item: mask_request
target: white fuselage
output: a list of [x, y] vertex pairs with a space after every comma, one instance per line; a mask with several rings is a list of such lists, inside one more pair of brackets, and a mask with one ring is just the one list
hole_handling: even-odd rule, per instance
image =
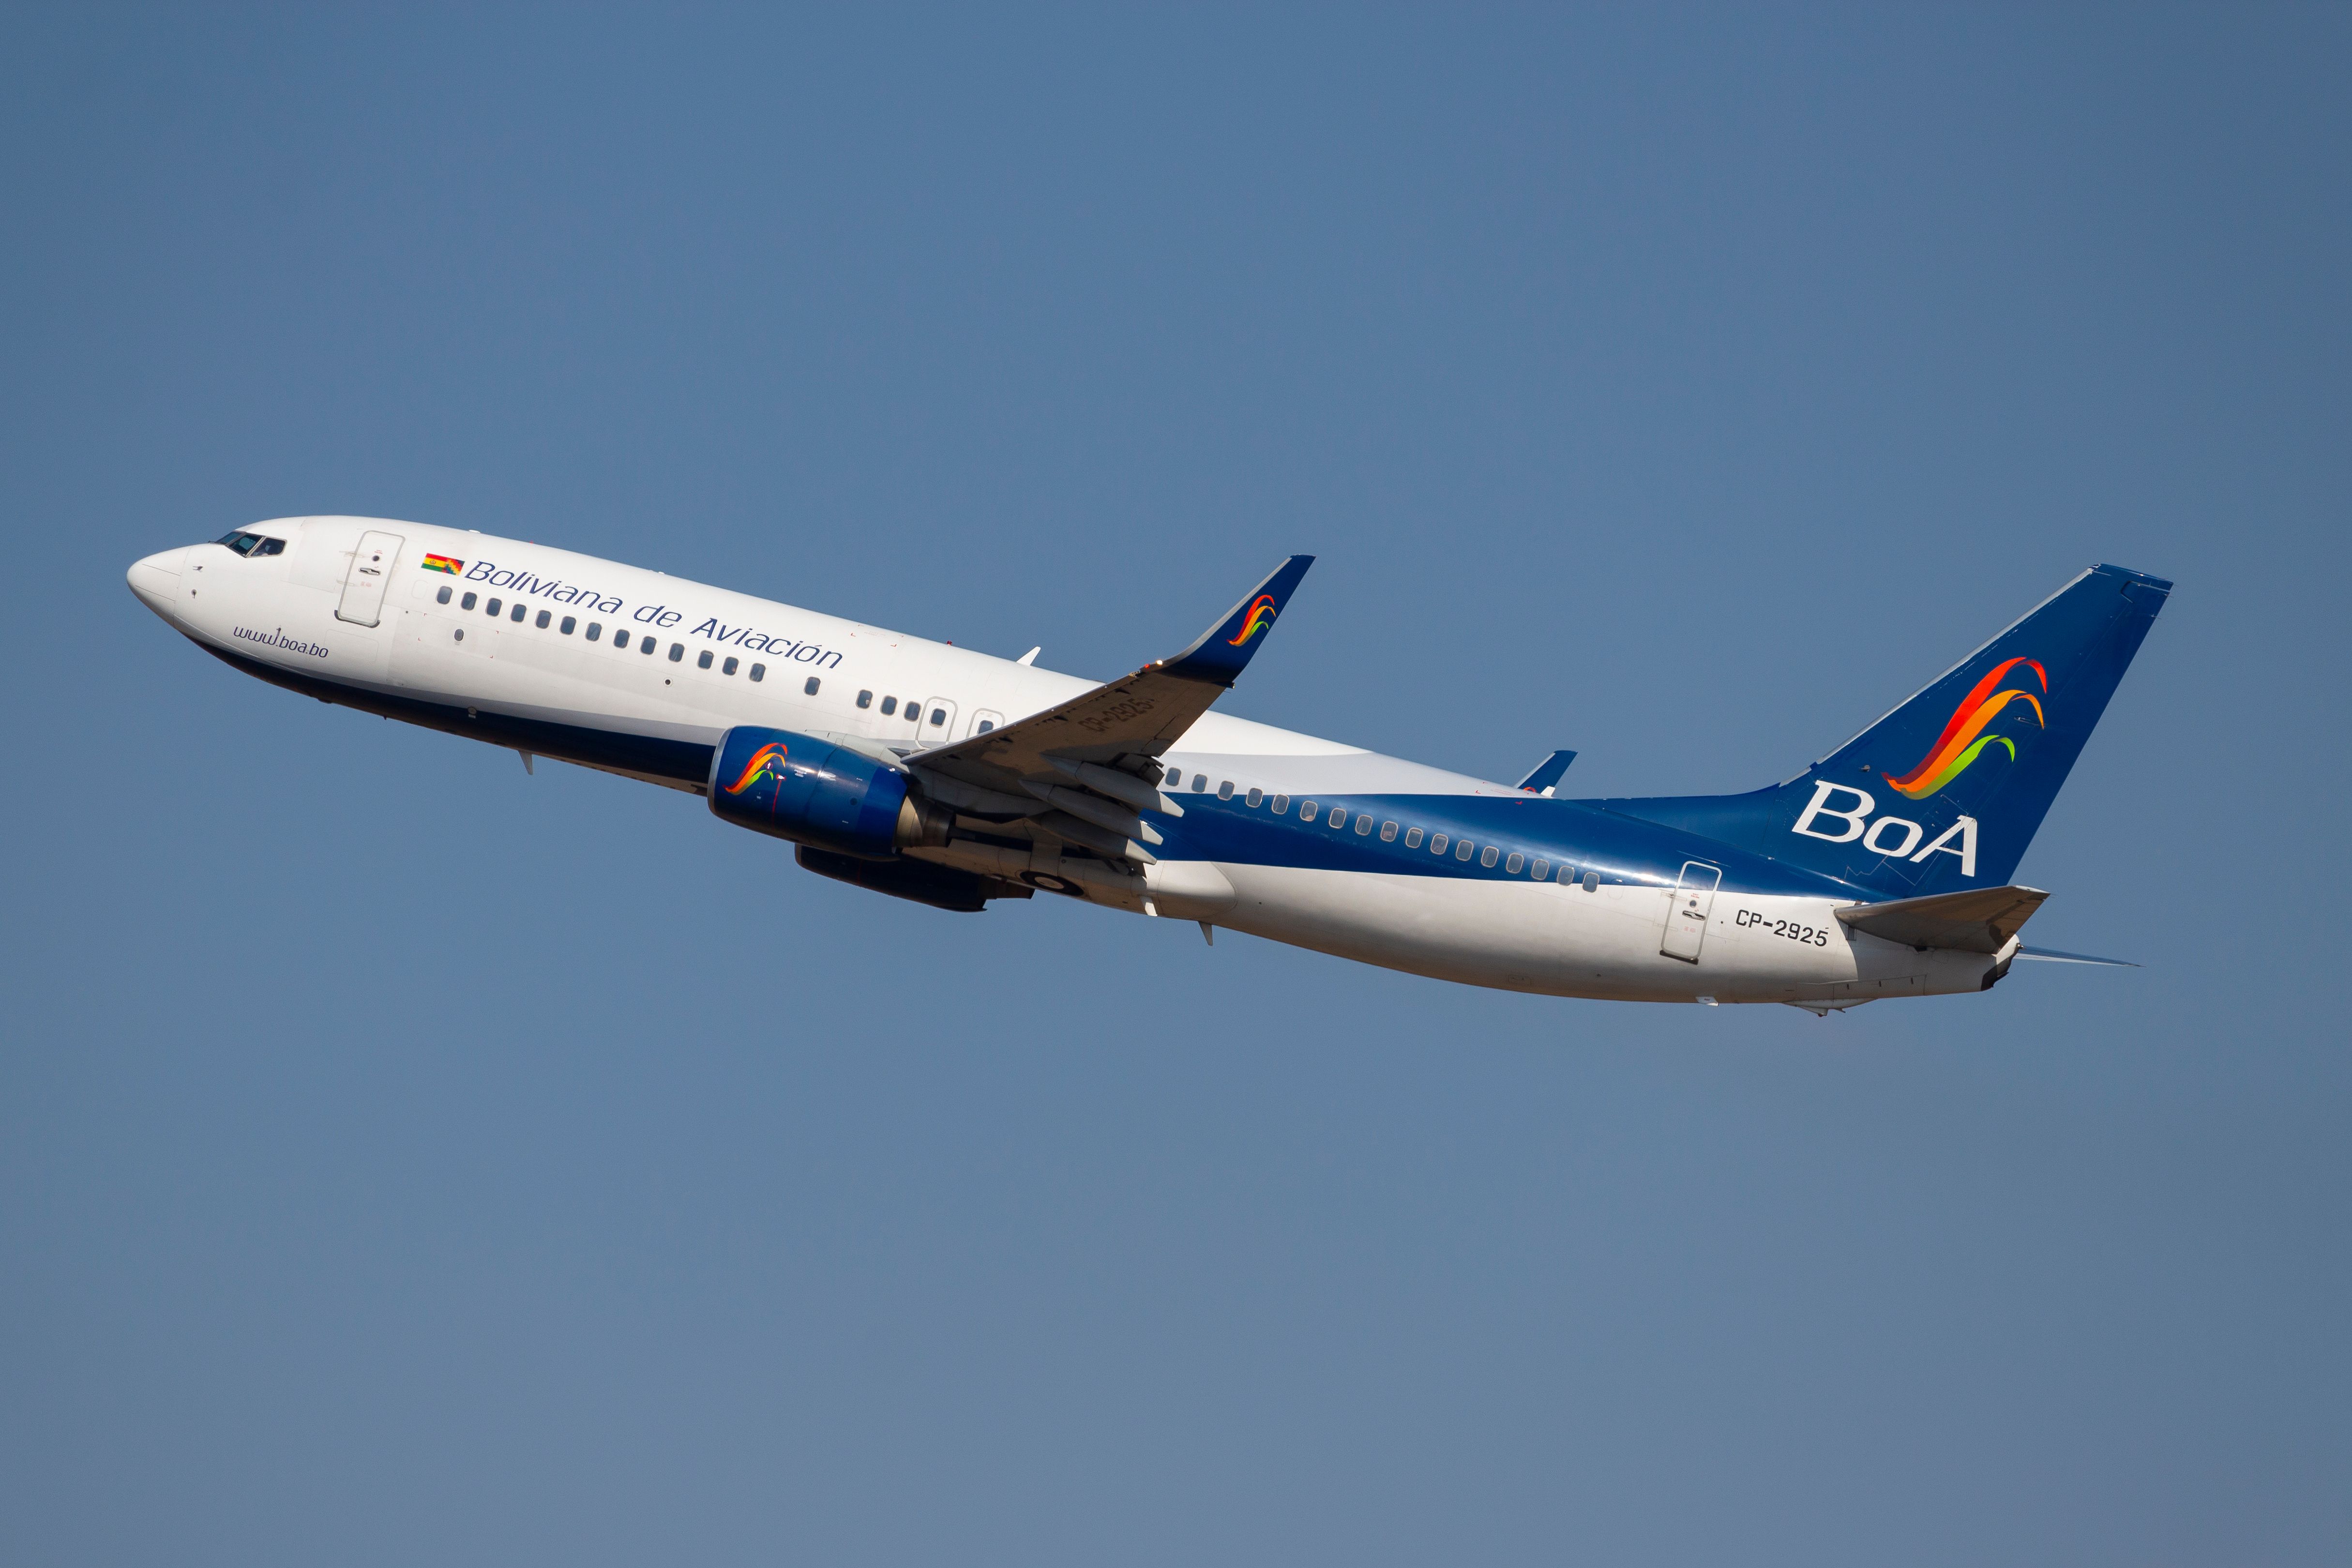
[[[414, 523], [320, 516], [254, 525], [284, 548], [263, 557], [205, 544], [148, 557], [131, 571], [141, 599], [194, 641], [292, 685], [342, 688], [355, 706], [420, 704], [486, 722], [506, 720], [686, 748], [712, 748], [731, 726], [753, 725], [853, 741], [900, 757], [1023, 719], [1091, 689], [1084, 679], [547, 546]], [[1848, 899], [1722, 889], [1707, 911], [1696, 963], [1660, 951], [1674, 890], [1652, 879], [1586, 882], [1461, 880], [1420, 874], [1404, 859], [1394, 872], [1326, 869], [1289, 864], [1161, 861], [1136, 882], [992, 847], [950, 845], [913, 854], [992, 875], [1046, 874], [1097, 902], [1208, 923], [1386, 967], [1480, 985], [1552, 994], [1659, 1001], [1784, 1001], [1833, 1006], [1884, 996], [1979, 990], [2007, 956], [1916, 950], [1848, 930], [1831, 912]], [[1211, 711], [1163, 759], [1191, 790], [1333, 796], [1524, 798], [1511, 787]], [[382, 602], [351, 613], [363, 540], [397, 540], [367, 588]], [[700, 793], [675, 771], [574, 756], [592, 765]], [[455, 571], [426, 568], [428, 554], [458, 563]]]

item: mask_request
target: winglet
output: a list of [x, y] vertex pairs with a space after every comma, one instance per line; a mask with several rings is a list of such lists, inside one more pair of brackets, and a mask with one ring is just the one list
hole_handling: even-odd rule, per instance
[[1290, 555], [1224, 617], [1181, 653], [1163, 663], [1161, 668], [1167, 674], [1231, 687], [1262, 642], [1263, 634], [1276, 621], [1315, 557], [1307, 555]]
[[1521, 791], [1546, 796], [1549, 796], [1578, 753], [1571, 750], [1559, 750], [1552, 752], [1517, 786]]

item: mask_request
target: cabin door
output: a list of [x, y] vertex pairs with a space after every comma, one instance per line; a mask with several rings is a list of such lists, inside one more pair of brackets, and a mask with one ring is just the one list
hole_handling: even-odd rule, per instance
[[400, 536], [372, 531], [363, 534], [353, 554], [336, 614], [337, 618], [354, 625], [373, 627], [379, 624], [389, 578], [404, 540]]
[[1698, 961], [1715, 895], [1722, 875], [1719, 868], [1695, 861], [1684, 864], [1665, 921], [1661, 953], [1694, 963]]

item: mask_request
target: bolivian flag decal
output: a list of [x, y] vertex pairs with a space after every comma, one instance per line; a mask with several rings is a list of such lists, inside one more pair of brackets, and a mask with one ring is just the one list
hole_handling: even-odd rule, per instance
[[462, 572], [464, 563], [459, 560], [437, 554], [426, 553], [423, 559], [424, 569], [456, 574]]

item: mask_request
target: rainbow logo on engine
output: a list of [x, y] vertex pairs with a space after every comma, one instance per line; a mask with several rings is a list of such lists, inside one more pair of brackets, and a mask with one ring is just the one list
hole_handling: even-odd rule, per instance
[[1276, 603], [1271, 595], [1260, 595], [1249, 605], [1244, 618], [1244, 625], [1236, 637], [1229, 640], [1228, 646], [1239, 647], [1271, 625], [1277, 616]]
[[784, 762], [788, 752], [788, 747], [781, 742], [770, 742], [761, 746], [751, 756], [735, 783], [723, 788], [729, 795], [739, 795], [763, 778], [782, 783], [785, 778]]
[[2015, 760], [2015, 743], [2003, 736], [1983, 733], [1989, 724], [2017, 700], [2030, 705], [2038, 726], [2047, 727], [2040, 699], [2021, 687], [1994, 690], [2012, 669], [2021, 665], [2032, 670], [2046, 696], [2048, 689], [2046, 671], [2038, 661], [2021, 658], [2004, 660], [1979, 682], [1960, 702], [1923, 760], [1904, 776], [1881, 773], [1895, 789], [1910, 799], [1922, 799], [1939, 792], [1976, 761], [1988, 746], [2000, 745]]

